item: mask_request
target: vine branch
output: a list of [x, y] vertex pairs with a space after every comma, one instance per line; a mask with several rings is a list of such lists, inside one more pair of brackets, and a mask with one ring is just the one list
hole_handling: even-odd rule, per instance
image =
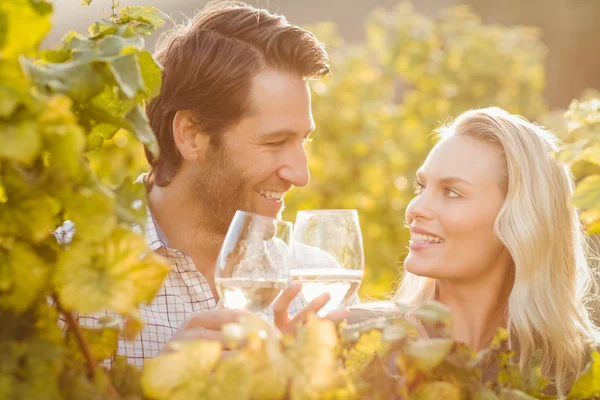
[[[98, 365], [82, 332], [78, 322], [74, 317], [72, 312], [66, 310], [61, 306], [56, 294], [53, 298], [55, 306], [66, 322], [68, 330], [73, 332], [79, 347], [85, 357], [87, 365], [87, 375], [89, 379], [93, 379], [98, 369]], [[110, 381], [107, 381], [107, 388], [112, 398], [119, 400], [120, 396]]]

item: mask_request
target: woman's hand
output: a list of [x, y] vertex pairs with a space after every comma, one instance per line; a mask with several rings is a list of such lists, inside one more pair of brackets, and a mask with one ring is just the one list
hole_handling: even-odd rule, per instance
[[[325, 306], [331, 297], [329, 293], [324, 293], [316, 298], [298, 312], [294, 318], [290, 319], [288, 311], [289, 306], [293, 300], [300, 292], [302, 288], [302, 282], [295, 281], [287, 287], [273, 304], [274, 318], [275, 325], [284, 333], [294, 333], [306, 320], [308, 315], [315, 314]], [[344, 319], [348, 316], [349, 312], [348, 308], [342, 308], [327, 315], [325, 318], [334, 321], [340, 321]]]

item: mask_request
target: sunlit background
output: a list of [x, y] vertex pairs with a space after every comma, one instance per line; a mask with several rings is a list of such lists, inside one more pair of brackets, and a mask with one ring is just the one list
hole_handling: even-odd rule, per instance
[[[600, 88], [600, 52], [597, 45], [600, 34], [600, 0], [473, 0], [465, 2], [449, 0], [417, 0], [402, 3], [392, 0], [272, 0], [248, 2], [283, 14], [293, 23], [308, 27], [329, 45], [333, 74], [320, 82], [313, 82], [313, 110], [317, 126], [314, 143], [310, 145], [312, 182], [308, 188], [294, 191], [289, 197], [286, 218], [293, 221], [296, 210], [304, 208], [358, 208], [365, 244], [367, 274], [362, 289], [362, 296], [383, 297], [392, 290], [399, 276], [408, 238], [404, 223], [404, 210], [412, 196], [412, 177], [433, 143], [429, 132], [448, 119], [470, 108], [497, 105], [553, 128], [560, 137], [566, 135], [562, 114], [573, 99], [581, 99]], [[91, 22], [110, 14], [111, 0], [94, 0], [90, 7], [79, 6], [79, 0], [55, 0], [54, 28], [44, 43], [45, 48], [54, 47], [69, 28], [84, 33]], [[122, 165], [138, 165], [141, 171], [146, 168], [141, 150], [127, 147], [127, 136], [121, 133], [106, 145], [114, 149], [109, 152], [101, 149], [91, 156], [92, 163], [111, 158], [110, 166], [117, 178]], [[119, 5], [153, 5], [178, 22], [194, 15], [207, 1], [169, 0], [121, 0]], [[577, 178], [600, 172], [597, 167], [583, 163], [575, 170]], [[148, 49], [154, 48], [156, 35], [147, 39]]]

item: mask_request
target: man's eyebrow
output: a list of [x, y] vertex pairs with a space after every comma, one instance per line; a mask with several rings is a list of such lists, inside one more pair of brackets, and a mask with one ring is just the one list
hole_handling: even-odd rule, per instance
[[[265, 136], [294, 136], [300, 134], [297, 132], [289, 129], [283, 128], [281, 129], [277, 129], [277, 130], [266, 133]], [[302, 136], [306, 136], [310, 135], [316, 128], [313, 124], [308, 131], [306, 133], [302, 134]]]
[[[439, 180], [440, 183], [448, 185], [451, 184], [461, 183], [470, 186], [474, 186], [473, 184], [464, 179], [459, 177], [449, 176], [448, 177], [444, 177], [440, 179]], [[421, 170], [419, 170], [415, 173], [418, 179], [423, 179], [423, 174]]]

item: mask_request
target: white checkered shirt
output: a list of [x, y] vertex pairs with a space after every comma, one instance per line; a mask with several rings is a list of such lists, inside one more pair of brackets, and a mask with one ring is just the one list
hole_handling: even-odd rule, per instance
[[[164, 257], [172, 268], [168, 273], [162, 286], [150, 305], [140, 304], [140, 316], [144, 324], [142, 331], [135, 341], [119, 339], [117, 353], [127, 357], [129, 363], [142, 367], [144, 359], [157, 355], [180, 326], [195, 313], [217, 309], [216, 300], [205, 277], [197, 270], [191, 258], [180, 250], [169, 248], [165, 237], [148, 208], [147, 210], [146, 239], [149, 248]], [[293, 261], [294, 268], [340, 268], [340, 264], [329, 254], [317, 248], [302, 245], [302, 251], [295, 254], [300, 258]], [[96, 326], [100, 317], [119, 317], [108, 310], [88, 316], [80, 315], [76, 317], [81, 326]], [[54, 233], [61, 243], [69, 243], [76, 229], [71, 223], [66, 223]], [[301, 296], [297, 296], [289, 306], [289, 315], [294, 316], [306, 303]], [[145, 182], [146, 173], [138, 178], [137, 183]], [[349, 304], [358, 304], [358, 296], [354, 296]], [[270, 307], [266, 313], [273, 320], [273, 311]], [[107, 360], [104, 365], [110, 366], [112, 360]]]
[[[141, 333], [135, 341], [119, 340], [117, 354], [126, 356], [129, 363], [142, 367], [144, 359], [157, 355], [179, 327], [195, 313], [205, 311], [213, 310], [217, 308], [216, 300], [205, 277], [197, 270], [191, 258], [186, 254], [176, 249], [172, 249], [165, 245], [166, 241], [151, 213], [148, 209], [146, 231], [146, 238], [149, 248], [163, 256], [172, 268], [165, 278], [163, 285], [150, 305], [140, 304], [140, 318], [145, 323]], [[78, 315], [78, 320], [81, 326], [95, 326], [99, 318], [106, 316], [116, 317], [114, 313], [107, 311], [89, 316]], [[306, 304], [300, 295], [292, 301], [289, 310], [290, 315], [294, 315]], [[271, 308], [266, 313], [272, 320], [273, 312]]]

